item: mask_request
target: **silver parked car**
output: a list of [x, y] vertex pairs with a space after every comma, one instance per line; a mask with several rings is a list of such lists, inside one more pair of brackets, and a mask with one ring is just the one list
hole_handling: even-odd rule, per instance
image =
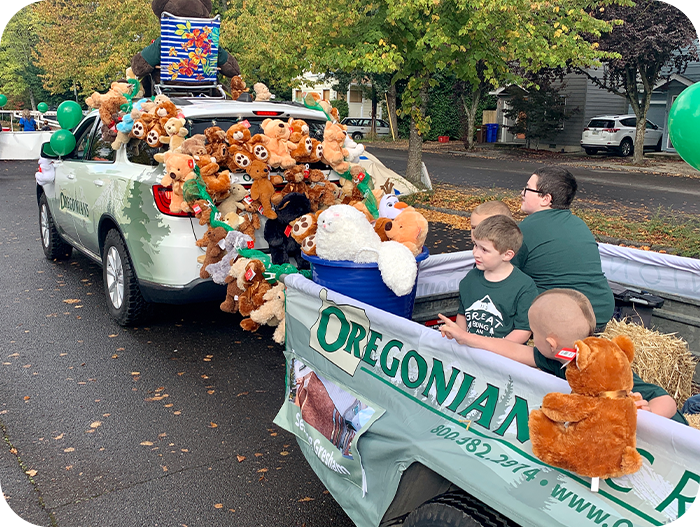
[[[225, 290], [210, 279], [201, 280], [198, 257], [205, 252], [194, 244], [207, 231], [192, 214], [170, 212], [171, 190], [160, 185], [164, 167], [153, 159], [154, 154], [165, 149], [150, 148], [145, 141], [133, 140], [115, 152], [102, 138], [99, 114], [94, 110], [74, 130], [76, 145], [74, 151], [58, 160], [45, 143], [41, 156], [55, 159], [55, 181], [36, 188], [42, 248], [48, 259], [69, 258], [74, 248], [102, 265], [107, 307], [113, 318], [122, 325], [136, 323], [150, 302], [180, 304], [220, 298]], [[248, 120], [252, 134], [261, 132], [260, 124], [267, 116], [286, 120], [290, 117], [306, 120], [312, 137], [322, 139], [326, 120], [323, 113], [292, 104], [173, 98], [173, 102], [182, 109], [192, 136], [215, 124], [225, 130], [240, 120]], [[258, 249], [267, 247], [261, 229], [256, 235]], [[252, 183], [244, 172], [237, 181], [247, 187]], [[320, 163], [314, 168], [329, 169]]]
[[[637, 117], [633, 114], [625, 115], [599, 116], [592, 118], [582, 132], [581, 146], [588, 155], [593, 155], [600, 151], [616, 152], [625, 157], [634, 153]], [[647, 119], [645, 133], [644, 148], [661, 151], [663, 130]]]
[[[368, 118], [357, 118], [347, 117], [340, 122], [342, 124], [347, 126], [347, 135], [356, 141], [370, 135], [372, 120]], [[378, 137], [385, 137], [390, 135], [391, 131], [388, 122], [381, 119], [376, 119], [376, 133]]]

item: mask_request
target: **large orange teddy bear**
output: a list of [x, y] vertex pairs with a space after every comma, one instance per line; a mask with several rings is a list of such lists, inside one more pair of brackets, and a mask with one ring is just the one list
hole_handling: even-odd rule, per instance
[[267, 118], [261, 124], [264, 133], [262, 136], [256, 135], [269, 152], [269, 158], [267, 162], [272, 168], [277, 168], [288, 169], [296, 165], [296, 160], [292, 158], [290, 152], [294, 150], [297, 145], [289, 141], [291, 131], [288, 124], [281, 120]]
[[428, 232], [428, 222], [423, 215], [412, 207], [407, 207], [397, 216], [393, 220], [383, 223], [384, 233], [388, 239], [401, 243], [411, 250], [414, 256], [418, 256], [422, 251]]
[[541, 408], [530, 413], [529, 422], [530, 437], [534, 455], [546, 463], [591, 478], [615, 478], [638, 471], [642, 465], [642, 458], [636, 449], [636, 435], [637, 411], [634, 399], [630, 395], [633, 385], [631, 363], [634, 356], [634, 346], [629, 337], [620, 334], [611, 341], [603, 338], [591, 337], [576, 342], [577, 356], [566, 366], [566, 376], [571, 388], [571, 394], [549, 393], [544, 397]]

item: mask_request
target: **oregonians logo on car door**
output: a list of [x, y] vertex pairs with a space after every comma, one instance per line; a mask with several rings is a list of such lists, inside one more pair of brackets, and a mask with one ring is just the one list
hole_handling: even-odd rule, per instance
[[361, 356], [368, 344], [370, 322], [364, 310], [351, 305], [339, 305], [327, 300], [327, 290], [323, 289], [319, 294], [322, 304], [319, 310], [319, 317], [311, 328], [310, 335], [310, 347], [338, 366], [350, 375], [354, 374], [361, 360]]
[[68, 210], [79, 215], [89, 218], [89, 207], [87, 203], [76, 198], [68, 196], [61, 192], [60, 195], [60, 210]]

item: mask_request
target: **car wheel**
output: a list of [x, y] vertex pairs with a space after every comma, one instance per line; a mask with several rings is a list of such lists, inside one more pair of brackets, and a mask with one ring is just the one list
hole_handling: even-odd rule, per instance
[[661, 152], [662, 150], [662, 138], [659, 138], [658, 142], [657, 143], [654, 148], [655, 152]]
[[587, 155], [593, 155], [597, 154], [598, 150], [599, 149], [593, 148], [585, 148], [585, 151]]
[[142, 319], [146, 313], [147, 303], [142, 296], [129, 254], [123, 239], [117, 230], [113, 229], [107, 233], [104, 243], [102, 263], [103, 263], [103, 279], [108, 309], [109, 313], [120, 325], [125, 326], [133, 324]]
[[363, 134], [360, 132], [354, 132], [352, 135], [352, 139], [356, 141], [359, 140], [360, 140], [363, 138]]
[[473, 527], [500, 526], [510, 527], [516, 525], [494, 510], [486, 506], [471, 496], [459, 491], [451, 492], [440, 495], [419, 507], [406, 517], [402, 527]]
[[634, 149], [632, 140], [629, 138], [625, 138], [621, 143], [619, 149], [621, 156], [626, 157], [630, 156], [633, 152]]
[[47, 259], [54, 260], [62, 260], [70, 258], [72, 251], [72, 246], [65, 242], [61, 237], [54, 222], [48, 206], [48, 202], [45, 194], [42, 194], [39, 203], [39, 217], [41, 241], [44, 253]]

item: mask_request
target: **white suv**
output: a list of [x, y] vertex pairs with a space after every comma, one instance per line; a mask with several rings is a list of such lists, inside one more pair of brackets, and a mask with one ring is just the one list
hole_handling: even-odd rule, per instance
[[[192, 214], [169, 212], [170, 192], [159, 184], [164, 166], [153, 160], [153, 155], [163, 149], [151, 149], [145, 141], [133, 140], [116, 152], [102, 138], [98, 112], [91, 112], [74, 130], [76, 145], [74, 151], [55, 162], [55, 181], [36, 188], [39, 213], [41, 240], [46, 257], [50, 259], [68, 258], [74, 248], [102, 265], [107, 305], [110, 314], [122, 325], [136, 323], [150, 302], [179, 304], [220, 298], [225, 292], [224, 287], [199, 277], [200, 265], [196, 258], [204, 253], [194, 242], [207, 231]], [[251, 134], [262, 132], [259, 125], [267, 117], [286, 120], [290, 117], [304, 120], [309, 124], [311, 136], [322, 141], [326, 119], [322, 113], [293, 103], [247, 102], [198, 98], [186, 99], [172, 98], [173, 103], [183, 110], [191, 136], [215, 124], [225, 130], [240, 120], [249, 120]], [[267, 247], [261, 230], [256, 235], [257, 247]], [[251, 180], [247, 174], [240, 174], [241, 183], [247, 187]], [[47, 142], [42, 149], [42, 157], [56, 158], [47, 153]], [[329, 169], [320, 163], [314, 168]]]
[[[340, 123], [347, 126], [347, 135], [356, 141], [370, 135], [372, 120], [368, 118], [360, 118], [346, 117]], [[388, 122], [381, 119], [376, 119], [375, 125], [376, 129], [376, 135], [379, 137], [386, 137], [390, 135], [391, 131]]]
[[[633, 154], [637, 119], [633, 113], [626, 115], [600, 116], [591, 119], [588, 126], [584, 128], [581, 141], [581, 146], [588, 155], [593, 155], [600, 151], [609, 151], [618, 153], [625, 157]], [[652, 148], [656, 151], [661, 151], [663, 130], [647, 119], [645, 132], [644, 149]]]

